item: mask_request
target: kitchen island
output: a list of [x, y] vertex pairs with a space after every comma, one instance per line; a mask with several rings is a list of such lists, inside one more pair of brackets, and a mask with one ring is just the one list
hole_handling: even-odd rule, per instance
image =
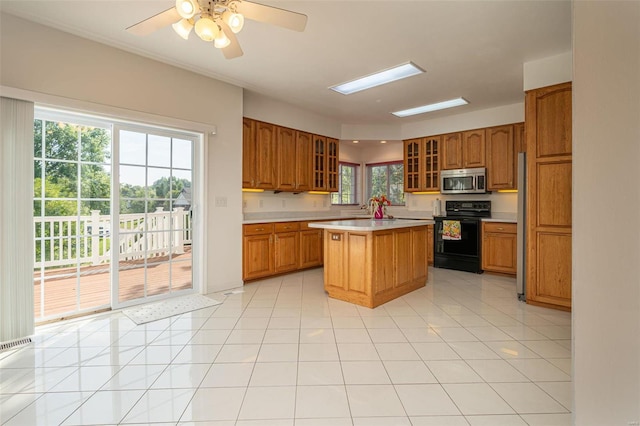
[[427, 255], [428, 225], [433, 224], [432, 220], [359, 219], [310, 223], [310, 227], [324, 229], [324, 283], [325, 289], [330, 297], [367, 307], [373, 308], [426, 285], [428, 270]]

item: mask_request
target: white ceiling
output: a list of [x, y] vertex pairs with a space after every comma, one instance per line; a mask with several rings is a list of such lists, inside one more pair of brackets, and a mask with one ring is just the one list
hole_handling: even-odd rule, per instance
[[[46, 0], [0, 1], [0, 8], [4, 12], [204, 74], [332, 118], [344, 124], [397, 124], [524, 101], [522, 63], [569, 51], [571, 47], [571, 4], [569, 0], [453, 1], [374, 1], [360, 0], [322, 1], [304, 0], [296, 1], [260, 0], [261, 3], [291, 10], [308, 15], [307, 29], [301, 33], [249, 20], [237, 36], [245, 55], [228, 61], [211, 43], [205, 43], [192, 34], [188, 41], [180, 39], [169, 26], [143, 38], [126, 33], [125, 28], [174, 5], [173, 0], [119, 1], [78, 0], [72, 1]], [[421, 75], [347, 96], [328, 90], [329, 86], [399, 64], [411, 61], [428, 71]], [[470, 105], [439, 112], [400, 119], [389, 112], [460, 96], [466, 98]]]

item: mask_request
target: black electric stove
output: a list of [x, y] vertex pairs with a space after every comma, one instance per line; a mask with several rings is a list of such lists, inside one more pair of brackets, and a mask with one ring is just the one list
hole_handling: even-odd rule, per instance
[[481, 262], [481, 219], [491, 217], [491, 201], [451, 201], [447, 200], [445, 206], [446, 216], [433, 217], [435, 221], [434, 236], [434, 267], [445, 268], [478, 273], [482, 273]]

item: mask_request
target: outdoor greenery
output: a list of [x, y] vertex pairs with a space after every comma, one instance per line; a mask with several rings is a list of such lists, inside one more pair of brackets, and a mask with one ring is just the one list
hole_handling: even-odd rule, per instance
[[390, 200], [393, 205], [405, 205], [403, 182], [404, 182], [403, 171], [403, 163], [388, 163], [390, 164], [373, 165], [367, 166], [368, 184], [369, 193], [368, 198], [384, 195]]
[[357, 184], [359, 167], [355, 164], [346, 164], [341, 163], [339, 167], [340, 183], [339, 188], [339, 192], [331, 194], [331, 200], [332, 204], [358, 204], [357, 195]]

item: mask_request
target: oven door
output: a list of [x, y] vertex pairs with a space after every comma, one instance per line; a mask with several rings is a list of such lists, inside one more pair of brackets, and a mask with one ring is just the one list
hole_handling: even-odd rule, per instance
[[[435, 225], [435, 230], [434, 234], [435, 240], [435, 253], [442, 255], [449, 255], [473, 257], [480, 257], [480, 220], [476, 218], [447, 218], [449, 219], [437, 218]], [[443, 220], [458, 220], [460, 223], [460, 234], [461, 238], [457, 240], [443, 239]]]

